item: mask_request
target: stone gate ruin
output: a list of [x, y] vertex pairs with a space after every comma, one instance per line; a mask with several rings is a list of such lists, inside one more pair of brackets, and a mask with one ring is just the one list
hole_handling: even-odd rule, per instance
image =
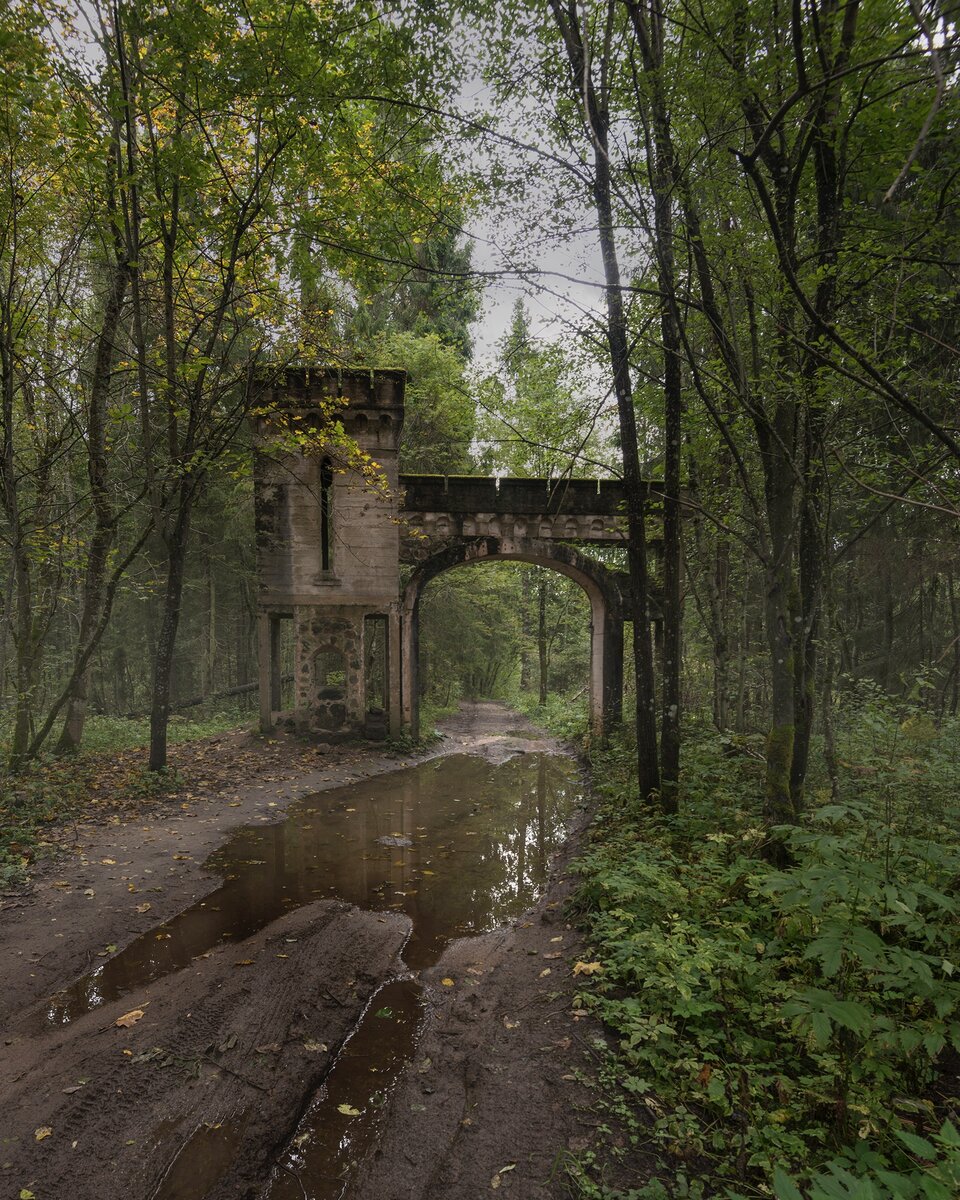
[[[590, 711], [593, 734], [600, 739], [621, 714], [625, 577], [585, 555], [581, 545], [623, 543], [622, 485], [616, 480], [561, 480], [399, 475], [397, 456], [403, 418], [404, 372], [392, 370], [289, 368], [269, 390], [256, 418], [255, 484], [261, 729], [267, 733], [280, 722], [331, 741], [346, 736], [384, 737], [418, 733], [419, 685], [419, 599], [428, 581], [447, 569], [477, 560], [515, 560], [551, 568], [577, 581], [591, 605]], [[339, 421], [347, 437], [378, 465], [387, 490], [371, 485], [359, 460], [328, 442], [313, 451], [310, 437], [332, 419]], [[283, 622], [292, 622], [293, 650], [292, 704], [284, 705], [280, 647]]]

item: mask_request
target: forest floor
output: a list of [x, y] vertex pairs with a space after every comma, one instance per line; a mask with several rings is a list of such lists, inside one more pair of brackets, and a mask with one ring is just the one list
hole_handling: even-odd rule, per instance
[[[116, 792], [104, 784], [87, 819], [56, 831], [62, 853], [21, 892], [0, 900], [0, 1195], [41, 1200], [232, 1200], [263, 1195], [274, 1164], [379, 984], [396, 971], [410, 920], [401, 914], [367, 912], [338, 901], [319, 899], [277, 919], [236, 945], [219, 943], [180, 970], [137, 986], [57, 1027], [48, 1014], [69, 1000], [71, 984], [138, 939], [169, 936], [154, 931], [216, 890], [222, 880], [203, 864], [238, 826], [278, 824], [291, 801], [439, 755], [467, 752], [498, 761], [510, 753], [561, 748], [501, 705], [467, 706], [444, 724], [443, 740], [420, 757], [368, 747], [315, 747], [285, 736], [266, 740], [239, 731], [172, 748], [171, 760], [182, 786], [165, 799], [125, 797], [120, 769]], [[585, 953], [562, 911], [570, 886], [565, 870], [587, 819], [581, 814], [536, 906], [505, 929], [450, 943], [439, 962], [419, 973], [428, 999], [414, 1058], [393, 1089], [377, 1145], [362, 1161], [347, 1194], [353, 1200], [470, 1200], [494, 1191], [525, 1200], [569, 1195], [566, 1162], [592, 1145], [598, 1122], [590, 1087], [601, 1030], [572, 1004], [578, 983], [572, 968]]]

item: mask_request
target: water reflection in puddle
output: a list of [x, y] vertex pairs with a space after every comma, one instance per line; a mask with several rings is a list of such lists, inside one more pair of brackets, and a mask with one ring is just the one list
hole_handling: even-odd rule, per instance
[[422, 987], [414, 978], [403, 978], [389, 981], [372, 998], [354, 1033], [342, 1048], [334, 1066], [279, 1161], [278, 1166], [262, 1198], [268, 1200], [336, 1200], [344, 1194], [356, 1166], [377, 1135], [385, 1108], [402, 1069], [414, 1056], [422, 1011]]
[[148, 932], [46, 1003], [46, 1024], [64, 1025], [96, 1007], [189, 964], [192, 959], [226, 939], [237, 943], [291, 910], [321, 898], [338, 898], [367, 909], [404, 911], [412, 918], [414, 930], [403, 957], [414, 968], [433, 963], [450, 938], [493, 929], [531, 904], [543, 882], [549, 857], [562, 839], [563, 827], [577, 796], [577, 782], [571, 761], [542, 754], [519, 755], [497, 766], [473, 756], [456, 755], [316, 795], [290, 805], [285, 820], [271, 826], [245, 826], [206, 862], [206, 868], [222, 875], [225, 882], [202, 901]]
[[[374, 911], [403, 911], [414, 925], [402, 957], [413, 970], [435, 963], [452, 938], [492, 930], [530, 906], [544, 883], [551, 853], [558, 848], [579, 790], [573, 762], [544, 754], [520, 754], [497, 766], [477, 757], [457, 755], [318, 794], [291, 805], [280, 824], [242, 827], [204, 866], [224, 877], [222, 885], [200, 902], [145, 935], [46, 1003], [43, 1026], [64, 1025], [102, 1004], [182, 968], [224, 940], [237, 943], [286, 913], [321, 898], [337, 898]], [[264, 1193], [272, 1200], [333, 1200], [344, 1195], [353, 1166], [377, 1134], [379, 1115], [402, 1068], [414, 1051], [422, 1004], [420, 983], [408, 977], [387, 981], [342, 1049]], [[216, 1159], [212, 1174], [221, 1177], [222, 1150], [233, 1145], [234, 1122], [213, 1133], [201, 1130], [183, 1146], [154, 1200], [201, 1200], [210, 1187], [198, 1165]]]

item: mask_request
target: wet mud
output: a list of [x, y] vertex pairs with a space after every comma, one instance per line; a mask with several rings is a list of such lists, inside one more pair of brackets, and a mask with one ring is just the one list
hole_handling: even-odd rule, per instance
[[[545, 1146], [564, 1143], [577, 1112], [567, 1095], [551, 1095], [562, 1066], [542, 1045], [559, 1019], [571, 1024], [568, 978], [556, 991], [550, 978], [575, 941], [554, 925], [560, 900], [542, 896], [582, 790], [572, 761], [484, 731], [459, 741], [482, 755], [459, 753], [295, 801], [280, 822], [240, 827], [203, 865], [220, 880], [180, 912], [144, 931], [57, 992], [12, 1017], [0, 1049], [0, 1146], [0, 1185], [32, 1191], [37, 1200], [69, 1196], [71, 1200], [214, 1200], [243, 1197], [283, 1200], [476, 1195], [476, 1176], [508, 1151], [492, 1120], [475, 1123], [469, 1110], [484, 1108], [484, 1067], [470, 1061], [503, 1045], [516, 1104], [543, 1109], [522, 1114], [538, 1145], [523, 1171], [511, 1167], [494, 1186], [531, 1198], [561, 1193]], [[467, 1142], [481, 1154], [474, 1164], [456, 1148]], [[499, 1092], [498, 1070], [490, 1067], [487, 1091]], [[514, 1000], [530, 1012], [510, 1019]], [[128, 1027], [115, 1022], [137, 1012]]]

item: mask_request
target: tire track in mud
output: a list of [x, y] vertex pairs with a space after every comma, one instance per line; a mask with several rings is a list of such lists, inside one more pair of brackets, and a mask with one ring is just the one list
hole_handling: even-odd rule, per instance
[[[163, 1196], [166, 1176], [169, 1200], [178, 1195], [175, 1174], [185, 1147], [201, 1133], [213, 1147], [243, 1123], [242, 1135], [200, 1194], [231, 1199], [257, 1195], [278, 1148], [289, 1136], [379, 982], [397, 968], [400, 949], [409, 934], [409, 921], [393, 914], [368, 914], [337, 902], [319, 902], [287, 916], [238, 947], [225, 946], [196, 961], [194, 967], [148, 986], [135, 999], [103, 1007], [44, 1039], [42, 1060], [14, 1086], [3, 1125], [4, 1177], [42, 1200], [103, 1200], [104, 1196], [142, 1197]], [[37, 1054], [33, 1040], [18, 1039], [0, 1055], [0, 1073], [13, 1078], [23, 1053]], [[198, 1165], [212, 1156], [188, 1154], [190, 1195], [196, 1195]], [[137, 1007], [145, 1014], [128, 1030], [113, 1023], [125, 1010]], [[334, 1000], [327, 987], [331, 978], [348, 981]], [[36, 1130], [52, 1130], [38, 1142]]]
[[[336, 901], [316, 900], [277, 920], [236, 946], [225, 943], [196, 957], [186, 968], [94, 1009], [40, 1040], [40, 1055], [15, 1020], [0, 1056], [0, 1079], [30, 1070], [4, 1094], [13, 1099], [14, 1120], [0, 1122], [0, 1193], [7, 1180], [45, 1200], [240, 1200], [262, 1196], [278, 1160], [284, 1158], [375, 990], [405, 969], [398, 955], [412, 928], [407, 918], [392, 912], [369, 913]], [[475, 1140], [470, 1113], [499, 1081], [489, 1068], [490, 1046], [504, 1035], [498, 1018], [482, 1017], [475, 1039], [462, 1015], [477, 1002], [472, 988], [489, 985], [459, 957], [459, 945], [486, 946], [491, 935], [457, 944], [444, 955], [439, 969], [426, 971], [428, 1006], [438, 1013], [416, 1058], [387, 1099], [381, 1147], [391, 1147], [392, 1164], [378, 1149], [364, 1157], [350, 1194], [378, 1199], [434, 1195], [473, 1197], [489, 1187], [475, 1188], [477, 1174], [492, 1169], [468, 1145]], [[550, 749], [543, 743], [518, 743], [519, 728], [501, 739], [489, 728], [496, 715], [484, 710], [479, 729], [469, 715], [456, 730], [460, 749], [481, 747], [489, 762], [502, 762], [520, 749]], [[115, 1028], [115, 1017], [139, 1006], [146, 1015], [129, 1030]], [[415, 1145], [417, 1158], [434, 1164], [426, 1176], [420, 1166], [404, 1174], [403, 1159]], [[524, 1088], [524, 1104], [534, 1106], [546, 1095], [537, 1080]], [[552, 1105], [550, 1122], [537, 1122], [538, 1137], [554, 1137], [557, 1114]], [[457, 973], [456, 995], [437, 983], [443, 970]], [[521, 1173], [502, 1176], [506, 1191], [520, 1184]], [[421, 1071], [423, 1047], [433, 1047], [433, 1062]], [[484, 1134], [491, 1161], [504, 1157]], [[37, 1142], [35, 1130], [49, 1127], [52, 1134]], [[543, 1165], [543, 1149], [529, 1160]], [[445, 1013], [461, 1014], [451, 1026]], [[442, 1051], [445, 1038], [460, 1039]]]

